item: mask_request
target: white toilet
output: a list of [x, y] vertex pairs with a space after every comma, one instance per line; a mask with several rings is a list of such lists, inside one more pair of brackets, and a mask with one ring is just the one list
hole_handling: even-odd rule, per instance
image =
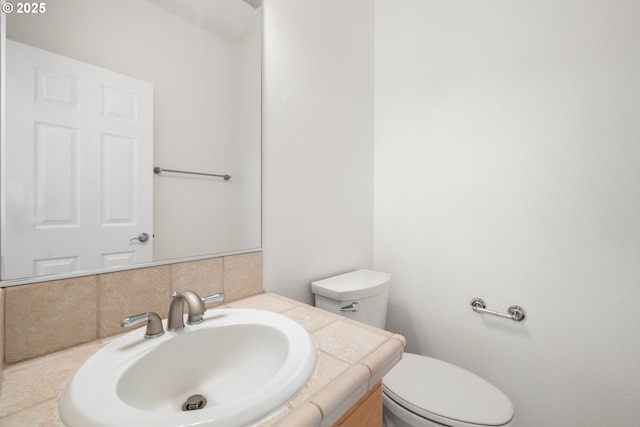
[[[387, 427], [459, 427], [510, 426], [514, 415], [514, 406], [505, 394], [487, 381], [457, 366], [434, 358], [404, 352], [403, 358], [383, 379], [384, 422]], [[317, 308], [318, 307], [382, 329], [385, 325], [391, 275], [368, 270], [359, 270], [311, 283]]]

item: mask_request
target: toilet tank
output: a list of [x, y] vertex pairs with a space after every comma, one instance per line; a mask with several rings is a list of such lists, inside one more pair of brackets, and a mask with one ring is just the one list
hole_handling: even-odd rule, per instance
[[316, 307], [362, 322], [381, 329], [385, 328], [391, 274], [384, 273], [363, 269], [312, 282], [311, 287], [314, 294]]

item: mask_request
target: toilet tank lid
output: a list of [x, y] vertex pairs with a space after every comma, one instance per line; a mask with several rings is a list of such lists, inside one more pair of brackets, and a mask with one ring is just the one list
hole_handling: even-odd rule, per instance
[[347, 301], [374, 296], [382, 293], [389, 289], [391, 276], [390, 274], [363, 269], [312, 282], [312, 293], [339, 301]]

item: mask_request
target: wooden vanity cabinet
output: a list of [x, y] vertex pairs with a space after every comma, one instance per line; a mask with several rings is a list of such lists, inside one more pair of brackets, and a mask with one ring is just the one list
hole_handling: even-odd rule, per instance
[[380, 381], [343, 415], [332, 427], [382, 427], [382, 416], [383, 402], [382, 397], [382, 385]]

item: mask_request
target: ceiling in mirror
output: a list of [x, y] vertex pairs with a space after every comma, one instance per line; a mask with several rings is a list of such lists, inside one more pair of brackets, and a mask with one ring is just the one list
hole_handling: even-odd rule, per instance
[[[42, 15], [6, 15], [6, 49], [2, 52], [6, 78], [2, 150], [2, 285], [34, 277], [52, 278], [129, 268], [134, 265], [250, 251], [260, 248], [261, 130], [261, 56], [262, 18], [260, 2], [235, 0], [55, 0]], [[165, 170], [154, 175], [154, 167]]]
[[186, 1], [164, 0], [148, 0], [174, 14], [183, 18], [189, 22], [232, 43], [240, 42], [260, 29], [261, 21], [257, 20], [255, 11], [247, 8], [247, 4], [257, 10], [261, 5], [261, 1], [235, 0], [194, 0]]

